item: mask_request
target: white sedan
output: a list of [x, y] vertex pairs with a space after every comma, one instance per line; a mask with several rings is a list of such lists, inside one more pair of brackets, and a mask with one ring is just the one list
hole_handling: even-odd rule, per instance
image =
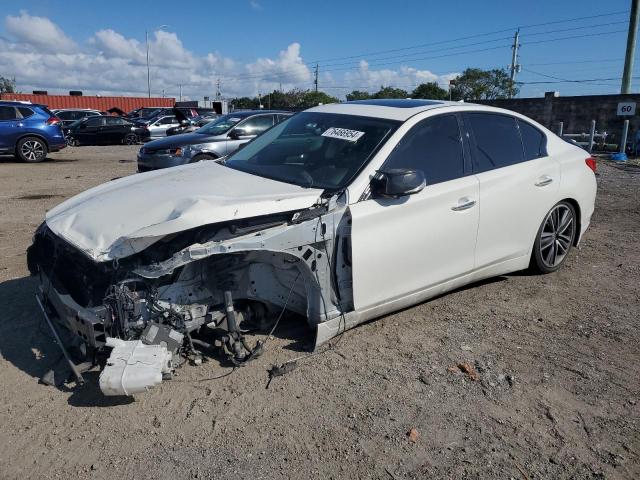
[[[73, 197], [48, 212], [28, 254], [30, 270], [41, 278], [40, 302], [91, 349], [105, 350], [113, 346], [120, 364], [137, 364], [143, 372], [125, 386], [118, 361], [109, 363], [100, 380], [105, 394], [129, 394], [149, 389], [171, 370], [176, 353], [195, 354], [190, 335], [214, 325], [229, 332], [222, 339], [229, 359], [237, 365], [255, 358], [263, 346], [251, 347], [237, 324], [243, 320], [274, 321], [286, 310], [300, 314], [316, 330], [316, 345], [364, 321], [406, 307], [480, 279], [525, 269], [548, 273], [560, 268], [588, 228], [596, 197], [595, 161], [583, 150], [570, 144], [531, 119], [510, 111], [478, 105], [424, 100], [370, 100], [320, 106], [297, 114], [270, 129], [222, 161], [196, 163], [115, 180]], [[153, 358], [163, 358], [162, 365], [144, 363], [154, 346]]]

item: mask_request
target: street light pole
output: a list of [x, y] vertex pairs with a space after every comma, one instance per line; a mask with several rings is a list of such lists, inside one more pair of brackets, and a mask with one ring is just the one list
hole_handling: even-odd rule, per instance
[[[148, 98], [151, 98], [150, 75], [149, 49], [149, 45], [148, 30], [145, 30], [146, 52], [147, 77], [148, 89]], [[165, 28], [169, 26], [167, 25], [162, 25], [160, 26], [155, 28], [159, 30], [160, 30]]]
[[147, 70], [148, 90], [148, 97], [149, 99], [151, 97], [150, 92], [151, 94], [150, 83], [150, 76], [149, 55], [149, 47], [148, 32], [149, 31], [145, 30], [146, 48], [146, 60]]

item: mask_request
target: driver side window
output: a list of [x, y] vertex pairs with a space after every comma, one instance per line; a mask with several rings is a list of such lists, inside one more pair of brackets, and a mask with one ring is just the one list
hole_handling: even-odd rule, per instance
[[439, 183], [458, 178], [464, 176], [464, 158], [462, 140], [458, 123], [455, 115], [443, 115], [423, 120], [409, 130], [396, 146], [387, 159], [383, 167], [385, 169], [392, 169], [396, 168], [420, 170], [424, 173], [427, 185]]
[[250, 119], [238, 126], [238, 128], [246, 132], [247, 135], [258, 135], [266, 130], [272, 126], [273, 126], [273, 115], [264, 115], [256, 117]]

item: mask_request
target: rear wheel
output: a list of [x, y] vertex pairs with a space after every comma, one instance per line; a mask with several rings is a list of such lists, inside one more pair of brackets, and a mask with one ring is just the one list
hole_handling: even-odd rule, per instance
[[17, 158], [25, 162], [32, 163], [42, 162], [46, 157], [48, 149], [44, 141], [36, 137], [25, 137], [19, 141], [16, 147], [16, 154]]
[[73, 147], [79, 146], [79, 142], [78, 141], [75, 137], [71, 136], [67, 136], [66, 138], [66, 142], [68, 146], [75, 146]]
[[124, 138], [123, 142], [127, 145], [134, 145], [139, 143], [139, 139], [137, 135], [133, 134], [127, 134]]
[[575, 239], [577, 222], [575, 209], [570, 203], [563, 201], [557, 204], [548, 212], [539, 229], [534, 245], [531, 261], [532, 270], [542, 273], [550, 273], [559, 269], [565, 261]]

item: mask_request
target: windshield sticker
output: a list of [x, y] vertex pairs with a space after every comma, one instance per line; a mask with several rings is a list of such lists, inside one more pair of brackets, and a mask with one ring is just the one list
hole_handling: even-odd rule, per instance
[[356, 142], [366, 133], [364, 132], [358, 131], [341, 128], [331, 127], [324, 132], [321, 136], [345, 140], [352, 142]]

